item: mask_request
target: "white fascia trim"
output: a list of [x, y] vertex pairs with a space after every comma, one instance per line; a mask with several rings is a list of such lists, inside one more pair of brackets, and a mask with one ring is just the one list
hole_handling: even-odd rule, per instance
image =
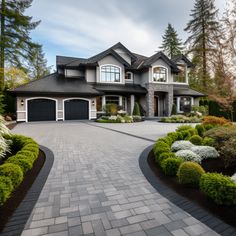
[[28, 101], [30, 100], [41, 99], [52, 100], [56, 102], [55, 110], [56, 114], [56, 122], [58, 119], [58, 114], [57, 110], [58, 104], [58, 100], [54, 98], [48, 97], [33, 97], [25, 99], [26, 103], [25, 102], [26, 106], [26, 122], [28, 122]]
[[[164, 84], [168, 84], [169, 80], [168, 75], [169, 75], [169, 71], [168, 68], [162, 65], [154, 65], [156, 66], [152, 66], [152, 70], [150, 82], [155, 83]], [[167, 81], [165, 82], [158, 82], [153, 80], [154, 71], [153, 73], [155, 67], [156, 68], [159, 67], [166, 69], [166, 71], [167, 79], [166, 77]]]
[[[110, 84], [123, 84], [125, 83], [124, 79], [124, 75], [121, 67], [117, 65], [111, 64], [101, 64], [103, 65], [99, 65], [99, 74], [100, 72], [99, 81], [97, 82], [101, 83]], [[101, 70], [103, 66], [111, 66], [119, 68], [120, 72], [120, 82], [111, 82], [101, 81], [102, 75], [102, 70]]]
[[65, 102], [65, 101], [70, 100], [81, 100], [88, 101], [89, 105], [89, 119], [90, 121], [92, 117], [91, 116], [91, 99], [89, 99], [78, 97], [70, 97], [72, 98], [67, 98], [62, 100], [62, 104], [63, 108], [62, 111], [63, 109], [63, 121], [65, 121], [65, 104], [64, 106]]

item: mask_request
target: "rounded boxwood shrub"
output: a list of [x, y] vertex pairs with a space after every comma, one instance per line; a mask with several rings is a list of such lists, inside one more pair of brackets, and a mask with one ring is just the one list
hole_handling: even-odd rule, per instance
[[179, 136], [177, 132], [171, 132], [166, 135], [172, 140], [172, 143], [178, 140], [179, 140]]
[[16, 187], [22, 182], [23, 178], [23, 173], [20, 167], [17, 165], [13, 163], [6, 163], [2, 165], [0, 165], [0, 176], [5, 176], [10, 178], [13, 186], [14, 188]]
[[204, 126], [203, 125], [199, 125], [199, 124], [195, 126], [195, 130], [196, 129], [199, 136], [203, 137], [205, 130]]
[[2, 205], [9, 197], [12, 191], [13, 191], [13, 187], [12, 182], [10, 178], [6, 176], [0, 176], [0, 205]]
[[180, 183], [190, 187], [197, 187], [199, 186], [199, 182], [201, 177], [205, 172], [202, 167], [198, 164], [194, 162], [185, 162], [181, 164], [178, 170], [177, 175]]
[[157, 160], [157, 162], [161, 163], [163, 160], [171, 157], [173, 158], [177, 158], [176, 157], [175, 153], [171, 152], [163, 152], [165, 153], [161, 153]]
[[154, 146], [153, 150], [156, 157], [158, 158], [160, 154], [166, 152], [170, 152], [170, 146], [162, 141], [157, 141], [155, 145]]
[[170, 137], [166, 136], [166, 137], [158, 139], [158, 142], [163, 142], [169, 145], [173, 144], [172, 143], [172, 139]]
[[205, 137], [202, 141], [202, 145], [207, 146], [213, 146], [214, 144], [214, 139], [209, 137]]
[[5, 162], [7, 163], [11, 163], [19, 166], [23, 173], [24, 174], [29, 170], [32, 168], [33, 164], [32, 160], [25, 158], [23, 157], [25, 156], [16, 155], [11, 157]]
[[37, 153], [27, 150], [23, 150], [18, 152], [17, 151], [17, 155], [23, 156], [28, 159], [32, 159], [33, 162], [38, 156], [36, 156]]
[[201, 176], [200, 183], [200, 190], [203, 192], [216, 203], [218, 204], [227, 205], [231, 205], [236, 204], [236, 184], [230, 177], [217, 173], [206, 173]]
[[202, 140], [204, 140], [198, 135], [193, 135], [189, 140], [192, 144], [197, 145], [201, 145], [202, 144]]
[[165, 159], [161, 162], [161, 167], [165, 174], [171, 176], [175, 176], [177, 173], [178, 169], [180, 165], [183, 161], [183, 159], [175, 157], [176, 158], [172, 157], [169, 157]]
[[192, 129], [192, 126], [190, 125], [183, 125], [179, 126], [176, 130], [176, 132], [180, 132], [190, 130], [188, 129]]

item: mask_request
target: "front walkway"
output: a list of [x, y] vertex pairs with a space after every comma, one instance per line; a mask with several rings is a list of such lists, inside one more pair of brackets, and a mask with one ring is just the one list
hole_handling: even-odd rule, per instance
[[[148, 235], [158, 236], [173, 235], [177, 236], [194, 235], [217, 235], [217, 234], [160, 195], [149, 183], [142, 174], [138, 162], [139, 156], [143, 150], [153, 142], [102, 128], [91, 122], [65, 122], [51, 123], [36, 123], [20, 124], [12, 131], [33, 137], [41, 144], [48, 147], [54, 152], [55, 158], [53, 166], [47, 181], [22, 235], [26, 236], [43, 235], [108, 235], [112, 236], [121, 235], [133, 235], [137, 236]], [[141, 123], [115, 126], [119, 131], [126, 132], [149, 139], [155, 140], [158, 136], [175, 129], [174, 125], [166, 125], [151, 121]]]

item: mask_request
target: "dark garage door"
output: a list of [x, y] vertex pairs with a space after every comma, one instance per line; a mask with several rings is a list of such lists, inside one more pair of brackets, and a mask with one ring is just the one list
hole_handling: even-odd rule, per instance
[[78, 120], [87, 119], [89, 118], [88, 113], [89, 108], [88, 107], [88, 101], [77, 99], [71, 99], [73, 100], [68, 100], [64, 102], [64, 108], [65, 116], [65, 120]]
[[56, 120], [56, 115], [55, 111], [56, 107], [56, 103], [54, 100], [44, 99], [36, 99], [32, 100], [29, 100], [28, 103], [28, 121], [51, 121]]

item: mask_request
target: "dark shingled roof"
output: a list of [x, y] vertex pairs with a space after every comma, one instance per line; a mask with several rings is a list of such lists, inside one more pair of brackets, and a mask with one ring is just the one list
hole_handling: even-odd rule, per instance
[[193, 67], [194, 66], [192, 62], [190, 61], [189, 60], [185, 55], [181, 54], [182, 55], [179, 55], [173, 58], [172, 61], [176, 63], [181, 60], [182, 60], [186, 63], [188, 67]]
[[207, 96], [204, 94], [189, 88], [185, 88], [181, 89], [180, 88], [178, 89], [174, 89], [174, 96], [187, 96], [200, 97]]
[[95, 84], [94, 87], [96, 90], [104, 92], [120, 93], [127, 94], [133, 93], [136, 94], [146, 94], [147, 92], [147, 90], [143, 87], [139, 85], [133, 84], [128, 84], [122, 85], [124, 84], [119, 85], [115, 84]]
[[92, 85], [87, 83], [85, 79], [71, 78], [66, 78], [63, 76], [59, 76], [58, 74], [54, 73], [37, 80], [31, 82], [8, 91], [11, 93], [18, 94], [30, 94], [34, 93], [43, 94], [61, 94], [65, 95], [68, 94], [85, 95], [83, 96], [92, 95], [98, 95], [102, 93], [94, 89]]

